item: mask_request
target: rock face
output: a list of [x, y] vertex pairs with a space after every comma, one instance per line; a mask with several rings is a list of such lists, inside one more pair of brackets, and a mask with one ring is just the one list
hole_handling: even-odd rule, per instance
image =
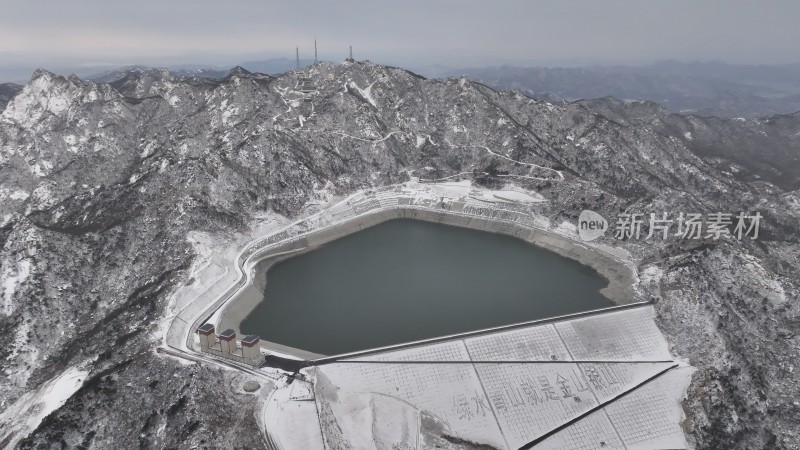
[[460, 174], [492, 187], [511, 181], [550, 200], [538, 212], [555, 224], [574, 223], [585, 208], [612, 219], [621, 211], [661, 214], [759, 211], [763, 217], [758, 240], [607, 240], [626, 249], [640, 261], [639, 297], [656, 299], [659, 323], [673, 349], [697, 368], [686, 403], [688, 438], [699, 448], [789, 448], [799, 446], [800, 388], [793, 370], [800, 352], [797, 296], [800, 288], [800, 172], [795, 151], [800, 122], [798, 115], [746, 122], [673, 116], [652, 104], [630, 107], [608, 100], [555, 106], [512, 92], [501, 92], [464, 79], [432, 81], [403, 70], [367, 63], [321, 64], [275, 77], [234, 70], [225, 79], [181, 78], [159, 71], [131, 72], [107, 84], [61, 77], [39, 70], [0, 115], [0, 273], [0, 412], [70, 368], [81, 367], [88, 375], [64, 404], [33, 427], [29, 437], [0, 431], [0, 443], [35, 448], [58, 444], [101, 448], [223, 446], [254, 448], [265, 446], [253, 416], [257, 398], [236, 392], [243, 382], [235, 373], [186, 363], [154, 353], [160, 338], [159, 322], [172, 288], [188, 281], [194, 254], [186, 236], [193, 230], [224, 236], [244, 229], [267, 209], [290, 217], [334, 195], [408, 180], [411, 175], [429, 180]]

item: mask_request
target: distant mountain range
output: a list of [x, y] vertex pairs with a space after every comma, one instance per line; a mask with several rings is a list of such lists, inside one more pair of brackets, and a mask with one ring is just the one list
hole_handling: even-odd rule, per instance
[[[223, 68], [207, 66], [177, 66], [158, 69], [150, 66], [140, 65], [135, 65], [120, 68], [84, 77], [85, 79], [101, 83], [112, 82], [131, 73], [143, 73], [154, 70], [165, 70], [175, 77], [199, 77], [217, 80], [225, 78], [232, 70], [228, 67]], [[237, 66], [250, 72], [276, 75], [284, 73], [296, 68], [296, 60], [291, 60], [286, 57], [266, 60], [254, 61], [245, 61]], [[311, 64], [313, 60], [300, 59], [300, 64], [304, 67]]]
[[[718, 62], [693, 62], [664, 61], [644, 66], [528, 67], [505, 66], [456, 69], [441, 67], [418, 70], [424, 75], [437, 78], [465, 76], [495, 88], [520, 90], [530, 97], [558, 104], [610, 96], [626, 100], [649, 100], [661, 103], [672, 112], [688, 115], [750, 118], [792, 113], [800, 111], [800, 63], [780, 65], [735, 65]], [[297, 62], [291, 58], [273, 58], [273, 59], [245, 61], [237, 65], [251, 72], [277, 75], [293, 70]], [[164, 68], [174, 77], [194, 76], [218, 80], [224, 78], [229, 72], [229, 67], [202, 65], [177, 65]], [[56, 72], [67, 73], [72, 70], [81, 78], [98, 82], [112, 82], [124, 73], [152, 70], [149, 66], [138, 65], [112, 68], [99, 73], [92, 73], [84, 69], [64, 69]], [[2, 84], [0, 88], [0, 109], [21, 87], [16, 84]], [[302, 59], [301, 66], [310, 65], [314, 60]], [[23, 76], [15, 71], [15, 78], [4, 77], [10, 81]], [[0, 67], [0, 80], [5, 72]]]
[[[532, 98], [558, 104], [610, 96], [625, 100], [649, 100], [659, 102], [672, 112], [687, 115], [727, 118], [745, 118], [766, 117], [777, 114], [791, 114], [800, 110], [800, 63], [781, 65], [735, 65], [718, 62], [703, 62], [685, 63], [674, 61], [664, 61], [644, 66], [592, 66], [567, 68], [506, 66], [451, 69], [440, 67], [434, 71], [421, 70], [424, 75], [442, 79], [463, 76], [495, 88], [519, 90]], [[179, 65], [158, 69], [167, 71], [174, 77], [199, 77], [217, 80], [223, 79], [230, 71], [229, 67], [201, 65]], [[239, 66], [251, 72], [277, 75], [293, 70], [296, 66], [296, 60], [288, 58], [244, 61]], [[151, 66], [135, 65], [115, 68], [98, 73], [87, 73], [85, 69], [75, 73], [81, 78], [98, 82], [111, 82], [127, 74], [152, 70]], [[18, 83], [0, 84], [0, 110], [22, 88]], [[303, 59], [300, 66], [309, 66], [313, 60]]]
[[800, 111], [800, 64], [765, 66], [743, 66], [720, 63], [683, 63], [672, 61], [666, 61], [646, 66], [598, 66], [573, 68], [523, 67], [506, 66], [465, 69], [448, 72], [448, 76], [465, 76], [496, 88], [520, 89], [535, 98], [552, 102], [567, 102], [611, 96], [623, 99], [637, 100], [642, 99], [657, 101], [676, 113], [727, 118], [738, 117], [763, 117], [775, 114], [787, 114]]
[[[800, 111], [800, 64], [764, 66], [744, 66], [713, 62], [705, 63], [684, 63], [673, 61], [665, 61], [645, 66], [597, 66], [573, 68], [524, 67], [506, 66], [439, 71], [434, 78], [465, 76], [495, 88], [520, 90], [535, 99], [560, 104], [589, 99], [596, 99], [610, 96], [626, 100], [647, 100], [659, 102], [672, 112], [707, 117], [734, 118], [739, 117], [750, 118], [792, 113]], [[239, 66], [251, 72], [278, 75], [295, 69], [296, 61], [286, 58], [244, 62]], [[210, 67], [181, 66], [167, 69], [174, 77], [193, 76], [222, 80], [230, 70]], [[144, 66], [132, 66], [85, 78], [100, 82], [110, 82], [124, 72], [150, 70]], [[302, 67], [311, 64], [312, 60], [301, 60]]]
[[10, 83], [4, 83], [0, 85], [0, 112], [4, 109], [7, 103], [18, 93], [22, 90], [23, 86], [18, 84]]
[[[258, 59], [248, 59], [241, 62], [234, 61], [224, 64], [135, 64], [116, 64], [106, 63], [98, 65], [89, 65], [71, 64], [60, 61], [54, 61], [48, 64], [24, 62], [5, 61], [0, 58], [0, 84], [7, 83], [24, 84], [31, 78], [31, 74], [38, 68], [45, 68], [49, 71], [63, 75], [74, 74], [83, 79], [90, 80], [97, 80], [110, 73], [158, 67], [167, 69], [176, 74], [191, 75], [202, 75], [212, 78], [225, 76], [231, 67], [238, 65], [250, 71], [272, 74], [284, 73], [296, 67], [296, 60], [292, 58], [282, 58]], [[301, 66], [306, 66], [312, 64], [314, 59], [300, 59]], [[441, 68], [440, 73], [445, 69]]]

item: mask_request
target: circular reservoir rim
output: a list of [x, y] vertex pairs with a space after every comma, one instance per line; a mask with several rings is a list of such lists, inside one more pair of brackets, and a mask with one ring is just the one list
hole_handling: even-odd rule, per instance
[[[600, 291], [607, 298], [618, 306], [643, 303], [631, 301], [634, 297], [632, 289], [638, 274], [631, 262], [603, 250], [549, 230], [500, 218], [475, 215], [412, 205], [401, 205], [367, 211], [353, 217], [270, 244], [263, 248], [252, 251], [242, 264], [243, 273], [247, 278], [245, 284], [241, 286], [226, 300], [205, 317], [209, 319], [219, 310], [219, 329], [232, 328], [240, 335], [240, 324], [258, 303], [252, 305], [244, 311], [233, 311], [232, 306], [241, 306], [241, 292], [255, 285], [253, 275], [258, 264], [271, 258], [309, 252], [326, 243], [393, 219], [412, 219], [501, 234], [515, 237], [537, 247], [554, 252], [561, 256], [577, 261], [590, 267], [608, 281], [608, 286]], [[337, 355], [322, 355], [262, 340], [262, 348], [271, 353], [282, 353], [292, 358], [311, 360]], [[305, 242], [302, 246], [283, 251], [273, 251], [286, 244], [292, 245], [298, 242]], [[322, 236], [321, 241], [309, 243], [308, 237]], [[513, 231], [528, 233], [522, 237]], [[271, 235], [279, 235], [284, 229]]]

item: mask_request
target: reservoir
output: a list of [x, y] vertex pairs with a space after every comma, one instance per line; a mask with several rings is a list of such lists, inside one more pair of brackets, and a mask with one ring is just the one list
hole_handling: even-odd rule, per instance
[[240, 323], [241, 332], [260, 335], [265, 340], [325, 355], [331, 355], [579, 312], [611, 306], [612, 302], [598, 292], [609, 283], [592, 268], [510, 236], [408, 219], [398, 219], [385, 222], [328, 243], [319, 248], [277, 263], [258, 276], [267, 278], [263, 301]]

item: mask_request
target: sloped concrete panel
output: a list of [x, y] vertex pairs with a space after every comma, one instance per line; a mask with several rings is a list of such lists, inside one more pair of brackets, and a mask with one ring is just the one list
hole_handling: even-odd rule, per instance
[[[504, 448], [505, 444], [472, 364], [441, 364], [447, 361], [469, 361], [469, 356], [461, 340], [448, 342], [383, 353], [358, 359], [371, 362], [343, 362], [321, 366], [317, 369], [344, 392], [370, 392], [393, 396], [408, 402], [445, 420], [453, 430], [459, 430], [458, 436], [471, 441]], [[377, 361], [408, 361], [409, 363], [385, 363]], [[419, 364], [426, 361], [431, 364]]]
[[477, 364], [476, 369], [485, 388], [487, 396], [510, 448], [517, 448], [590, 410], [598, 404], [587, 383], [576, 364]]
[[590, 414], [585, 418], [543, 440], [533, 448], [540, 449], [601, 450], [625, 449], [623, 442], [614, 429], [605, 411], [601, 410]]
[[570, 360], [571, 356], [552, 324], [546, 324], [493, 334], [464, 339], [472, 360], [477, 361], [537, 361]]
[[[401, 348], [367, 353], [321, 365], [309, 371], [317, 386], [328, 386], [327, 393], [317, 393], [320, 425], [327, 448], [421, 448], [430, 444], [449, 446], [455, 442], [501, 449], [535, 448], [590, 449], [687, 448], [681, 427], [682, 411], [680, 403], [693, 370], [672, 360], [665, 341], [655, 325], [652, 305], [642, 306], [559, 319], [554, 322], [465, 335], [438, 342], [414, 344]], [[397, 429], [375, 429], [376, 424]], [[371, 436], [366, 442], [357, 437], [363, 435]]]
[[556, 323], [555, 326], [574, 360], [619, 360], [642, 361], [667, 361], [672, 359], [666, 342], [654, 321], [654, 309], [649, 308], [636, 308], [585, 317]]

